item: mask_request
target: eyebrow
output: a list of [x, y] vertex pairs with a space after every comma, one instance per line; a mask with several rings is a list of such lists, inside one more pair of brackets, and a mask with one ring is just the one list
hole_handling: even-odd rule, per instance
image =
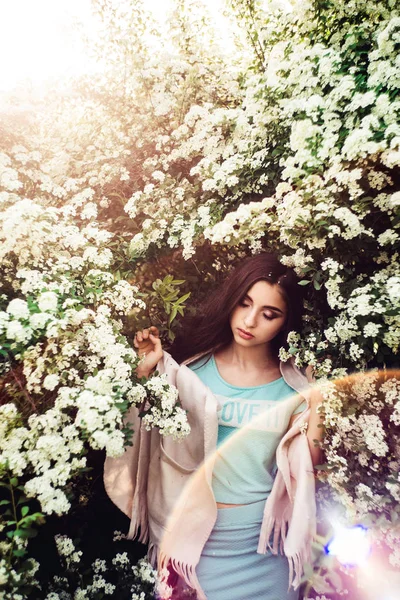
[[[283, 311], [280, 309], [276, 307], [268, 305], [266, 305], [261, 308], [263, 309], [269, 309], [280, 313], [283, 314]], [[247, 299], [253, 302], [253, 299], [247, 294], [246, 294], [243, 299]]]

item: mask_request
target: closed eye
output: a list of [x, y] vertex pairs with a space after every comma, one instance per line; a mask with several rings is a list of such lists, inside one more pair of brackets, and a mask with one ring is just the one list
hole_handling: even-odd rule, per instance
[[251, 305], [249, 304], [244, 301], [239, 301], [239, 306], [243, 307], [247, 307]]
[[[263, 313], [263, 316], [265, 319], [270, 321], [275, 319], [276, 317], [277, 319], [276, 315], [270, 314], [270, 315]], [[249, 307], [252, 305], [245, 300], [240, 300], [242, 301], [239, 301], [238, 305], [242, 307]]]
[[273, 320], [277, 317], [273, 315], [267, 315], [263, 313], [263, 315], [265, 319], [271, 321], [269, 320]]

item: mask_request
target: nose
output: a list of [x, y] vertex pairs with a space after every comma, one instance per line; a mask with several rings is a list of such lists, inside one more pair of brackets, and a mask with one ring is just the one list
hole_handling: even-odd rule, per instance
[[247, 329], [248, 328], [254, 328], [256, 325], [256, 311], [254, 310], [250, 310], [246, 315], [243, 321]]

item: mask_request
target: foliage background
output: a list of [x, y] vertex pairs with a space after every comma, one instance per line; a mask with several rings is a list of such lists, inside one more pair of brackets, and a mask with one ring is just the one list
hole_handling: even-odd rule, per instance
[[[400, 15], [395, 0], [373, 3], [362, 0], [295, 2], [283, 5], [252, 0], [230, 0], [226, 6], [236, 45], [226, 49], [203, 4], [194, 0], [176, 0], [167, 28], [161, 32], [140, 0], [95, 0], [92, 7], [100, 25], [98, 38], [88, 41], [93, 57], [103, 64], [101, 72], [72, 80], [66, 91], [56, 90], [27, 110], [21, 100], [11, 94], [7, 111], [1, 115], [0, 193], [2, 233], [0, 331], [3, 358], [0, 466], [4, 493], [0, 529], [4, 539], [0, 587], [4, 598], [34, 597], [27, 556], [39, 556], [51, 529], [75, 535], [71, 522], [85, 522], [101, 496], [98, 484], [103, 449], [116, 452], [125, 438], [120, 415], [145, 394], [134, 376], [135, 355], [130, 342], [134, 330], [152, 323], [160, 327], [166, 347], [179, 329], [182, 312], [192, 312], [242, 256], [265, 249], [276, 251], [284, 263], [295, 268], [307, 289], [303, 334], [291, 336], [288, 353], [281, 351], [282, 360], [293, 354], [298, 365], [313, 364], [317, 378], [335, 380], [359, 370], [397, 368], [400, 339], [399, 203], [400, 127]], [[331, 448], [324, 478], [335, 498], [357, 520], [369, 518], [393, 568], [400, 567], [400, 557], [393, 553], [398, 537], [398, 408], [391, 391], [386, 391], [387, 414], [375, 403], [356, 400], [361, 435], [349, 438], [347, 411], [327, 392], [328, 427], [326, 441]], [[73, 428], [70, 439], [64, 439], [56, 466], [44, 447], [38, 455], [36, 445], [42, 434], [58, 436], [66, 418]], [[106, 397], [114, 419], [105, 423], [104, 413], [76, 416], [81, 393]], [[47, 465], [58, 469], [49, 499], [31, 488], [32, 466], [38, 459], [44, 473]], [[350, 491], [336, 485], [340, 468], [356, 472]], [[318, 571], [319, 593], [329, 592], [329, 567]], [[376, 457], [387, 465], [376, 498]], [[20, 505], [18, 519], [6, 514], [13, 490]], [[69, 516], [48, 518], [35, 542], [30, 541], [47, 512]], [[368, 440], [382, 438], [396, 440], [385, 450]], [[49, 579], [40, 567], [37, 574], [45, 590]], [[102, 597], [103, 587], [79, 597]], [[364, 489], [366, 507], [356, 503]], [[332, 445], [335, 435], [349, 443]], [[71, 587], [66, 598], [78, 597]], [[25, 464], [15, 458], [25, 452]], [[88, 555], [91, 544], [81, 541]]]

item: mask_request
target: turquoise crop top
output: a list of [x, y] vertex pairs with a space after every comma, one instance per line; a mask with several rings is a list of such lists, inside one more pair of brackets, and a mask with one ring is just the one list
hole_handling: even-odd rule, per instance
[[280, 440], [286, 432], [292, 415], [303, 411], [307, 405], [305, 400], [286, 383], [282, 377], [267, 384], [251, 387], [240, 387], [229, 384], [220, 376], [213, 354], [207, 362], [209, 355], [187, 365], [215, 395], [218, 402], [218, 431], [217, 454], [213, 472], [212, 485], [216, 501], [229, 504], [249, 504], [266, 498], [271, 490], [276, 470], [275, 453]]

